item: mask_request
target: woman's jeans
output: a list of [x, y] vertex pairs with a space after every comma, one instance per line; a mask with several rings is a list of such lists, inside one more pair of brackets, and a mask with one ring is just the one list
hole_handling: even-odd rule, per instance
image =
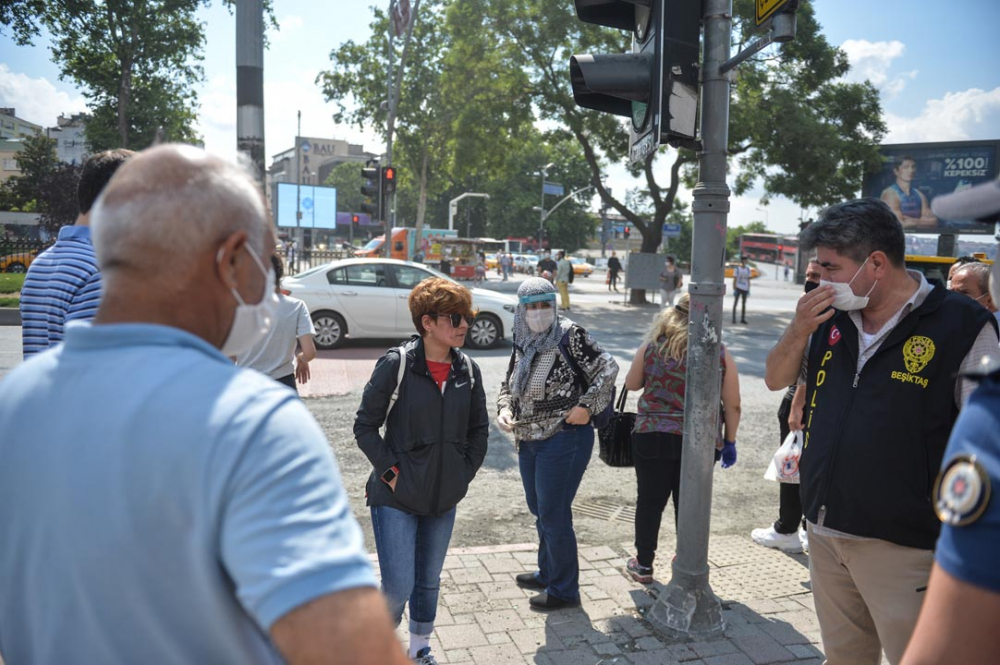
[[371, 506], [371, 512], [376, 548], [378, 556], [382, 587], [394, 625], [399, 626], [405, 604], [409, 601], [409, 632], [420, 635], [430, 635], [433, 631], [440, 586], [440, 577], [455, 521], [456, 508], [438, 517], [419, 516], [387, 506]]
[[538, 561], [538, 578], [550, 596], [573, 602], [579, 602], [579, 567], [571, 507], [592, 453], [594, 442], [594, 429], [591, 425], [577, 426], [566, 425], [562, 430], [548, 439], [537, 441], [521, 441], [519, 448], [519, 467], [529, 510], [535, 518], [539, 538]]

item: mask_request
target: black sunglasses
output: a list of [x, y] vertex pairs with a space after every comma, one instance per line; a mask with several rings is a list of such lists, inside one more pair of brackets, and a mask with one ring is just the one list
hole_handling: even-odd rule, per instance
[[464, 315], [457, 313], [453, 313], [451, 314], [434, 314], [434, 318], [444, 317], [448, 318], [453, 328], [459, 328], [463, 319], [470, 327], [475, 319], [475, 315]]

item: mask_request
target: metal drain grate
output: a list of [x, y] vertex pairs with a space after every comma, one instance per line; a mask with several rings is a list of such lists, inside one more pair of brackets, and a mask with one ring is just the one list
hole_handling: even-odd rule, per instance
[[606, 521], [618, 521], [633, 524], [635, 519], [635, 506], [605, 501], [578, 501], [573, 504], [574, 515], [578, 515]]

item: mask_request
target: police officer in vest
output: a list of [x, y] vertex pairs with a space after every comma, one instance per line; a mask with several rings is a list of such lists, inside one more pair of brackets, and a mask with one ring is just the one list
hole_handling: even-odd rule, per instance
[[801, 251], [815, 250], [823, 279], [820, 287], [800, 297], [793, 320], [768, 357], [765, 380], [773, 391], [795, 383], [806, 358], [806, 437], [801, 462], [800, 489], [810, 548], [810, 574], [824, 651], [830, 665], [878, 665], [883, 648], [891, 664], [899, 663], [914, 628], [927, 585], [940, 526], [931, 503], [933, 485], [953, 423], [975, 383], [955, 375], [973, 369], [984, 354], [1000, 360], [996, 320], [983, 308], [967, 298], [931, 284], [917, 271], [907, 271], [904, 261], [905, 241], [901, 224], [887, 205], [876, 199], [863, 199], [830, 206], [801, 234]]
[[[1000, 417], [1000, 365], [984, 363], [978, 374], [982, 381], [967, 403], [953, 429], [934, 494], [935, 510], [943, 524], [936, 551], [936, 559], [920, 618], [904, 659], [905, 665], [918, 665], [949, 662], [968, 664], [996, 663], [1000, 651], [1000, 505]], [[936, 214], [945, 219], [983, 219], [992, 223], [1000, 212], [1000, 180], [933, 200], [932, 205]], [[994, 302], [1000, 302], [1000, 262], [994, 261], [989, 288]]]

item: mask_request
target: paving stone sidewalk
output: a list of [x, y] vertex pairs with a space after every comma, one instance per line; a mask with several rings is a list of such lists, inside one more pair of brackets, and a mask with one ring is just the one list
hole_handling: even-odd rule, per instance
[[[725, 638], [708, 642], [670, 643], [659, 639], [643, 617], [664, 587], [659, 582], [646, 586], [635, 583], [621, 571], [631, 544], [580, 548], [582, 607], [541, 614], [529, 609], [527, 599], [535, 593], [515, 586], [514, 575], [535, 569], [536, 548], [534, 544], [452, 549], [446, 558], [432, 651], [440, 663], [485, 665], [531, 663], [541, 665], [671, 665], [679, 662], [692, 665], [745, 665], [777, 663], [823, 663], [819, 632], [809, 586], [807, 557], [763, 548], [740, 536], [713, 537], [709, 554], [712, 588], [722, 600], [726, 625]], [[669, 566], [656, 575], [665, 583], [669, 580]], [[405, 615], [398, 636], [407, 643]]]

